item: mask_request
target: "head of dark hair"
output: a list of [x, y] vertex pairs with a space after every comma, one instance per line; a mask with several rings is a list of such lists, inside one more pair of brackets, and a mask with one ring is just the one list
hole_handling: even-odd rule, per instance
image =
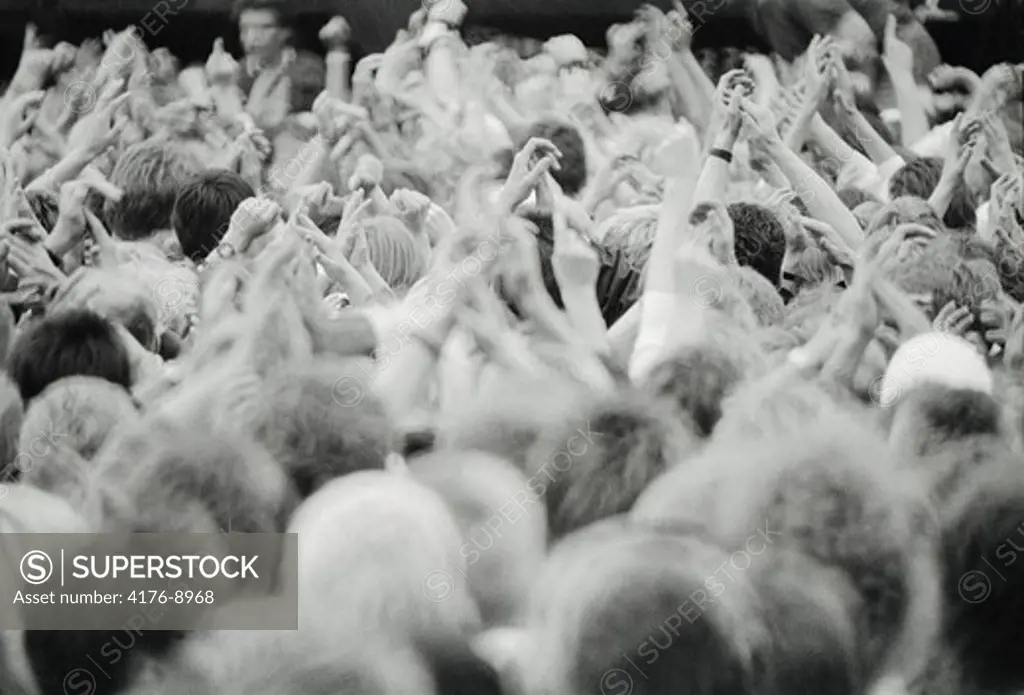
[[171, 222], [185, 256], [195, 262], [203, 260], [219, 243], [227, 229], [231, 216], [242, 201], [256, 195], [251, 186], [239, 175], [231, 171], [220, 169], [209, 169], [196, 176], [180, 189], [174, 203]]
[[527, 142], [530, 138], [543, 138], [551, 141], [559, 150], [562, 156], [559, 161], [560, 168], [551, 172], [554, 179], [568, 196], [574, 196], [584, 188], [587, 177], [586, 156], [584, 143], [578, 130], [572, 125], [555, 121], [545, 120], [533, 124], [526, 137]]
[[202, 168], [196, 156], [179, 144], [156, 140], [149, 140], [129, 147], [119, 158], [111, 175], [111, 182], [123, 189], [125, 195], [118, 201], [109, 200], [104, 203], [103, 216], [115, 236], [127, 240], [147, 239], [156, 231], [170, 228], [174, 206], [180, 189]]
[[[666, 404], [640, 392], [627, 390], [586, 405], [580, 414], [549, 426], [530, 453], [528, 472], [539, 478], [542, 473], [547, 480], [543, 493], [548, 515], [548, 526], [552, 539], [558, 539], [593, 522], [628, 512], [641, 493], [653, 479], [684, 458], [695, 446], [695, 437]], [[611, 488], [609, 480], [617, 481]]]
[[[894, 199], [903, 196], [914, 196], [927, 200], [933, 193], [941, 177], [943, 166], [943, 159], [935, 157], [918, 157], [910, 159], [898, 170], [894, 173], [889, 183], [890, 198]], [[968, 188], [961, 178], [956, 185], [950, 204], [943, 218], [944, 223], [950, 228], [959, 229], [973, 225], [976, 221], [974, 202]]]
[[17, 338], [7, 361], [7, 373], [17, 385], [23, 400], [27, 404], [50, 384], [61, 378], [78, 375], [99, 377], [130, 390], [132, 385], [131, 368], [128, 352], [112, 323], [96, 313], [86, 310], [68, 310], [47, 317], [27, 329]]
[[780, 220], [770, 209], [758, 204], [746, 202], [736, 202], [728, 206], [727, 210], [734, 225], [736, 258], [740, 266], [749, 266], [766, 278], [777, 288], [781, 285], [782, 268], [786, 250], [786, 242], [784, 228]]
[[648, 376], [646, 387], [657, 396], [668, 398], [678, 411], [691, 419], [699, 436], [709, 437], [722, 414], [722, 402], [743, 379], [742, 368], [728, 356], [708, 345], [690, 347], [680, 351], [656, 365]]
[[889, 182], [889, 195], [891, 200], [904, 196], [913, 196], [927, 200], [939, 182], [943, 165], [942, 159], [935, 157], [917, 157], [909, 160], [893, 174]]

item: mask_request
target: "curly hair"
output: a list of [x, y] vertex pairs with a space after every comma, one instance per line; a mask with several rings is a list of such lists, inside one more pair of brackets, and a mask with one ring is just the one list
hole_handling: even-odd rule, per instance
[[783, 226], [777, 215], [771, 210], [759, 204], [743, 202], [729, 204], [727, 210], [735, 228], [735, 250], [738, 263], [742, 266], [749, 266], [766, 278], [777, 288], [781, 285], [782, 267], [786, 251], [786, 239]]

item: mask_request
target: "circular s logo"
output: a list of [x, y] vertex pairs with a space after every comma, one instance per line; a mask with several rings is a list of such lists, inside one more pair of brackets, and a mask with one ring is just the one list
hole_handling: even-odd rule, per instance
[[53, 573], [53, 563], [49, 556], [44, 552], [36, 550], [32, 550], [24, 555], [20, 564], [20, 571], [24, 581], [31, 585], [37, 586], [45, 583], [49, 580]]

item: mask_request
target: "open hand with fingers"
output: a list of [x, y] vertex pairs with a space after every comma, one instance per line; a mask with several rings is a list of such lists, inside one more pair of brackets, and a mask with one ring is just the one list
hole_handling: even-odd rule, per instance
[[515, 157], [500, 196], [500, 212], [511, 213], [535, 190], [546, 173], [560, 170], [559, 160], [561, 153], [555, 145], [548, 140], [540, 138], [531, 138]]

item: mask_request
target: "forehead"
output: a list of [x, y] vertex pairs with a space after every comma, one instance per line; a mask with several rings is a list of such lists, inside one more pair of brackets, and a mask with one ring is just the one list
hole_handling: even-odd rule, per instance
[[271, 9], [246, 9], [241, 12], [239, 18], [239, 22], [241, 26], [253, 28], [271, 28], [280, 26], [279, 18], [276, 12]]

